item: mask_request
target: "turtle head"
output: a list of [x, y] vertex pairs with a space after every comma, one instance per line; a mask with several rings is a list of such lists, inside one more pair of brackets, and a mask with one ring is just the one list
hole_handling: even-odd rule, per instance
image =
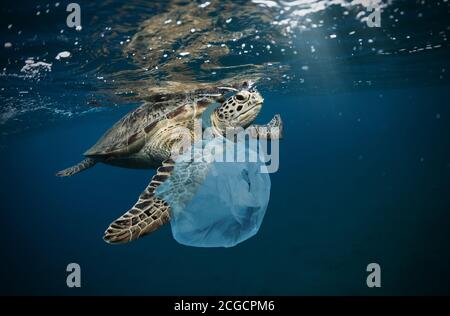
[[261, 110], [264, 99], [256, 89], [246, 89], [238, 92], [224, 101], [221, 106], [214, 110], [212, 114], [211, 119], [213, 126], [222, 133], [224, 133], [228, 127], [234, 128], [239, 127], [246, 128], [253, 122]]

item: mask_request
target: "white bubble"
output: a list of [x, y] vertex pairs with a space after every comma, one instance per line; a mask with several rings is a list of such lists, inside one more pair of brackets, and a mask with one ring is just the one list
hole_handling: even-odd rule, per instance
[[199, 5], [200, 8], [205, 8], [211, 4], [212, 3], [208, 1]]
[[67, 51], [61, 51], [63, 52], [58, 53], [56, 57], [55, 58], [56, 60], [60, 60], [62, 58], [67, 58], [71, 56], [71, 53]]

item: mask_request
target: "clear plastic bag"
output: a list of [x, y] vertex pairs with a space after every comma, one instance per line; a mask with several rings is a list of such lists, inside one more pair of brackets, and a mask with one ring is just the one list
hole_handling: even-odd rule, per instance
[[[157, 189], [156, 194], [171, 205], [171, 225], [173, 237], [181, 244], [198, 247], [231, 247], [253, 236], [258, 232], [266, 211], [270, 195], [270, 178], [268, 173], [261, 173], [261, 169], [266, 167], [263, 162], [213, 162], [177, 162], [171, 177]], [[201, 149], [207, 145], [211, 146], [211, 142], [203, 141]], [[250, 150], [248, 146], [240, 147], [248, 154]], [[216, 145], [220, 143], [216, 140], [211, 140]]]

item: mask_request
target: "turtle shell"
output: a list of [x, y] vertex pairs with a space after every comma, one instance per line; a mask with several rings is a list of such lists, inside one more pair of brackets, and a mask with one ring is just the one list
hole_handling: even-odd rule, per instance
[[[112, 126], [97, 142], [97, 143], [83, 154], [88, 157], [116, 156], [127, 155], [138, 152], [145, 143], [145, 135], [155, 127], [157, 123], [163, 119], [175, 117], [182, 112], [186, 106], [192, 105], [194, 101], [198, 103], [203, 103], [202, 108], [213, 102], [224, 102], [224, 96], [229, 92], [229, 88], [204, 85], [198, 85], [197, 89], [192, 90], [187, 93], [179, 90], [175, 92], [165, 93], [154, 93], [146, 97], [143, 104], [129, 113]], [[228, 86], [235, 89], [240, 88], [248, 88], [248, 82], [244, 81]]]
[[127, 155], [139, 151], [145, 143], [145, 134], [153, 128], [160, 120], [171, 116], [174, 117], [182, 109], [190, 103], [186, 95], [178, 95], [174, 94], [168, 95], [160, 94], [153, 96], [140, 106], [126, 115], [112, 126], [93, 146], [83, 154], [88, 157], [97, 157], [115, 155]]

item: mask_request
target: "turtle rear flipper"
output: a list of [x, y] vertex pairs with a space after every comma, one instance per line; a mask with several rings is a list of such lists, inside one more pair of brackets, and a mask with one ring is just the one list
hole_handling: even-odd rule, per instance
[[170, 218], [170, 207], [168, 203], [154, 195], [155, 189], [162, 183], [170, 177], [174, 167], [174, 163], [171, 159], [164, 161], [162, 166], [158, 168], [150, 183], [147, 187], [141, 194], [138, 201], [132, 208], [119, 218], [112, 222], [105, 232], [103, 239], [107, 242], [113, 244], [125, 243], [135, 240], [156, 230], [161, 226], [168, 222]]
[[95, 165], [98, 162], [94, 159], [90, 158], [87, 158], [75, 165], [66, 169], [60, 171], [56, 173], [56, 176], [60, 177], [64, 177], [71, 176], [77, 173], [85, 170]]

